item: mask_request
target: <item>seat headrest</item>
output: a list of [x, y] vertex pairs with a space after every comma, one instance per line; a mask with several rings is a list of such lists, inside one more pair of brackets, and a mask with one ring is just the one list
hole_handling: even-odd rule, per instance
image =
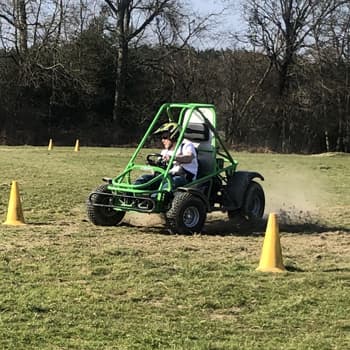
[[195, 141], [208, 141], [209, 139], [209, 131], [208, 126], [202, 123], [189, 123], [185, 131], [184, 137], [190, 140]]

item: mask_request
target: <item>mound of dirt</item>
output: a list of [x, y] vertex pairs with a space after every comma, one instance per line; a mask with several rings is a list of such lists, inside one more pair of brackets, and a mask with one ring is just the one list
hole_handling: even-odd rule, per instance
[[124, 222], [131, 225], [136, 226], [154, 227], [158, 227], [162, 226], [166, 223], [165, 222], [161, 215], [157, 214], [148, 214], [133, 212], [128, 212], [125, 217]]
[[327, 157], [342, 156], [346, 156], [344, 157], [350, 156], [350, 153], [340, 152], [325, 152], [327, 153], [314, 154], [310, 156], [317, 157]]

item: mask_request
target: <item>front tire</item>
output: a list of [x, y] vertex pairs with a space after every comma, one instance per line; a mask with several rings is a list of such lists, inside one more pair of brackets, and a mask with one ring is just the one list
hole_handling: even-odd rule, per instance
[[103, 194], [111, 194], [111, 191], [106, 187], [109, 185], [100, 185], [89, 198], [90, 200], [87, 201], [87, 215], [90, 221], [94, 224], [98, 226], [114, 226], [120, 223], [124, 217], [125, 213], [124, 211], [117, 211], [112, 208], [108, 207], [98, 206], [97, 205], [112, 205], [112, 197]]
[[165, 214], [168, 227], [171, 233], [188, 234], [196, 233], [197, 232], [201, 232], [206, 219], [206, 210], [205, 205], [201, 199], [187, 192], [177, 192], [175, 195], [170, 208]]

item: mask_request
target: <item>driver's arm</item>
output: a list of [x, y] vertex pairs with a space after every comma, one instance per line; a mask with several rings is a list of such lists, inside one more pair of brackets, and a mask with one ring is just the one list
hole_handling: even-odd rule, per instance
[[191, 144], [187, 144], [183, 147], [182, 154], [180, 154], [176, 155], [175, 160], [179, 163], [191, 163], [195, 156], [194, 152], [195, 152], [194, 146]]
[[193, 161], [194, 156], [192, 152], [186, 152], [186, 153], [178, 155], [175, 158], [176, 161], [181, 164], [182, 163], [191, 163], [192, 159]]

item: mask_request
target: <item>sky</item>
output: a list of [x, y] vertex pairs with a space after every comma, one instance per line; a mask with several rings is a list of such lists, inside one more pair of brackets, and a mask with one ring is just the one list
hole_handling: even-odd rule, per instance
[[244, 21], [242, 18], [241, 9], [241, 0], [221, 1], [223, 0], [188, 0], [189, 4], [193, 7], [193, 9], [198, 15], [205, 16], [212, 13], [221, 14], [218, 18], [218, 22], [214, 29], [215, 34], [211, 38], [203, 39], [202, 38], [200, 46], [216, 48], [217, 49], [230, 46], [233, 42], [229, 34], [230, 32], [241, 33], [245, 26]]
[[224, 8], [224, 5], [222, 1], [218, 0], [190, 0], [189, 2], [191, 3], [196, 10], [202, 13], [217, 12], [218, 12]]

